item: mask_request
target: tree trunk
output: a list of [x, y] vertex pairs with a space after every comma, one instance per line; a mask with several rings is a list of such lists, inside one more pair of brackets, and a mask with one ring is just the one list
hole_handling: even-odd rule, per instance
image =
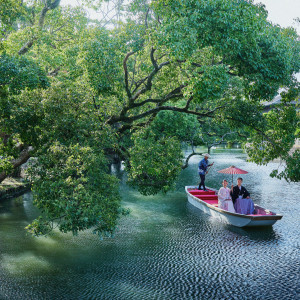
[[[22, 164], [26, 163], [31, 156], [32, 152], [33, 152], [33, 148], [31, 147], [27, 147], [27, 148], [21, 151], [20, 156], [16, 159], [12, 160], [11, 162], [13, 166], [14, 170], [21, 166]], [[11, 175], [4, 171], [0, 173], [0, 183], [6, 178]]]

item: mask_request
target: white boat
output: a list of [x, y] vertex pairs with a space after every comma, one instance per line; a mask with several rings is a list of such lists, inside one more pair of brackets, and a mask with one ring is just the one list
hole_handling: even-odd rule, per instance
[[255, 209], [254, 214], [248, 215], [233, 213], [222, 209], [218, 207], [218, 201], [217, 190], [209, 188], [206, 192], [198, 189], [194, 186], [186, 186], [185, 189], [190, 203], [204, 212], [226, 223], [239, 227], [272, 226], [276, 221], [281, 219], [282, 215], [277, 214], [268, 210], [257, 205], [253, 205]]

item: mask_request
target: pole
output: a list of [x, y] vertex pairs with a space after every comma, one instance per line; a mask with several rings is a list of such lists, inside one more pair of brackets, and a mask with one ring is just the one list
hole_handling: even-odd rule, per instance
[[212, 165], [211, 165], [206, 172], [207, 175], [210, 169], [211, 169]]

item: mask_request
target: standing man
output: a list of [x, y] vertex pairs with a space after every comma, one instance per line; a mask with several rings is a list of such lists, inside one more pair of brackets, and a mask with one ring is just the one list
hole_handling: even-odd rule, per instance
[[205, 184], [205, 176], [207, 173], [207, 167], [210, 166], [211, 166], [215, 163], [209, 164], [208, 159], [209, 158], [210, 158], [209, 154], [205, 153], [207, 154], [203, 154], [204, 158], [199, 162], [198, 171], [201, 180], [199, 186], [198, 190], [199, 189], [200, 191], [201, 187], [202, 186], [203, 186], [203, 190], [206, 191]]

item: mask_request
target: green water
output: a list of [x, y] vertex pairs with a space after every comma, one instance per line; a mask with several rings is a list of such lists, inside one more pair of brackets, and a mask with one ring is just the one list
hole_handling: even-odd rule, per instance
[[233, 164], [250, 172], [244, 176], [244, 183], [254, 201], [264, 207], [285, 215], [271, 228], [243, 229], [223, 224], [190, 205], [184, 192], [184, 186], [198, 184], [197, 164], [200, 157], [193, 157], [189, 168], [183, 171], [177, 183], [176, 190], [167, 194], [145, 197], [125, 185], [125, 176], [122, 171], [118, 173], [122, 181], [121, 191], [124, 206], [131, 209], [131, 214], [121, 219], [114, 238], [101, 239], [89, 232], [85, 232], [76, 237], [55, 232], [50, 238], [34, 238], [26, 234], [24, 227], [38, 214], [32, 203], [31, 195], [27, 194], [20, 198], [0, 202], [0, 299], [300, 299], [300, 213], [299, 184], [291, 184], [268, 177], [269, 173], [276, 164], [260, 167], [246, 161], [246, 156], [239, 150], [234, 150], [213, 150], [211, 160], [215, 163], [206, 180], [207, 186], [219, 188], [223, 178], [231, 178], [216, 172]]

